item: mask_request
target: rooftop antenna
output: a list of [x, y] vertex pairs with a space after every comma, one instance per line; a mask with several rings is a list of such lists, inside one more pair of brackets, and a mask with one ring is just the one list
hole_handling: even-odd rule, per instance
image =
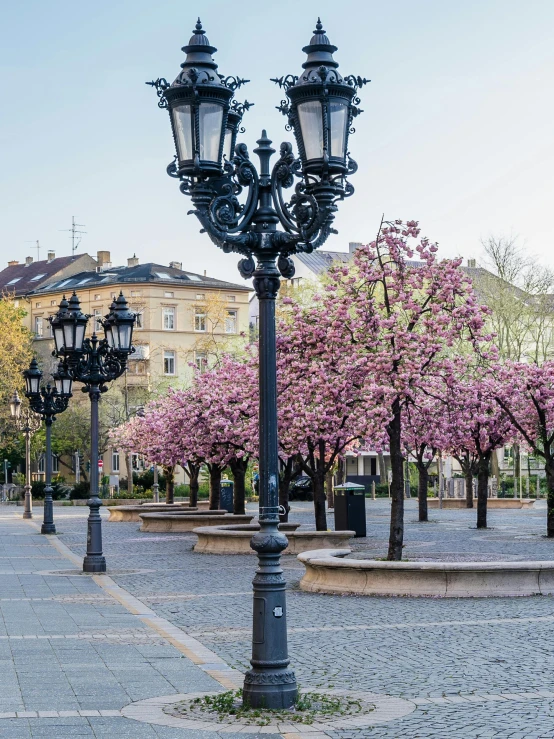
[[37, 240], [27, 241], [24, 242], [27, 243], [32, 243], [36, 245], [32, 248], [35, 248], [37, 251], [37, 262], [40, 261], [40, 246], [38, 238]]
[[72, 216], [72, 225], [70, 229], [65, 229], [61, 231], [71, 232], [72, 246], [72, 258], [75, 254], [75, 252], [79, 245], [82, 239], [82, 235], [88, 233], [77, 229], [80, 227], [84, 227], [86, 224], [79, 224], [75, 222], [75, 218], [76, 217]]

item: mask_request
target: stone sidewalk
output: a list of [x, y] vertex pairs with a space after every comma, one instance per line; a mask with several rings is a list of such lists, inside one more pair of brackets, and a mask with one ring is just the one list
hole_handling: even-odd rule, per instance
[[[210, 739], [245, 736], [225, 726], [207, 725], [184, 728], [156, 723], [164, 697], [222, 690], [240, 684], [250, 653], [251, 581], [255, 565], [254, 556], [219, 557], [192, 553], [194, 534], [140, 534], [137, 524], [103, 524], [109, 575], [92, 577], [79, 573], [85, 542], [87, 509], [55, 508], [59, 537], [43, 537], [37, 532], [41, 509], [31, 523], [21, 520], [21, 510], [0, 506], [0, 656], [0, 737], [158, 737]], [[392, 739], [493, 737], [497, 739], [554, 739], [554, 658], [551, 635], [554, 622], [554, 599], [543, 598], [453, 600], [340, 597], [301, 593], [297, 586], [303, 570], [294, 556], [283, 557], [289, 589], [290, 656], [302, 689], [344, 690], [374, 697], [380, 721], [373, 726], [309, 727], [312, 739]], [[415, 522], [415, 502], [407, 502], [406, 556], [411, 559], [554, 559], [554, 542], [543, 538], [545, 510], [494, 512], [488, 531], [476, 532], [473, 511], [432, 511], [429, 525]], [[383, 556], [388, 530], [388, 501], [368, 501], [368, 538], [354, 544], [368, 556]], [[306, 735], [300, 730], [247, 727], [251, 736], [297, 739]], [[295, 504], [292, 517], [310, 526], [313, 519], [310, 504]]]

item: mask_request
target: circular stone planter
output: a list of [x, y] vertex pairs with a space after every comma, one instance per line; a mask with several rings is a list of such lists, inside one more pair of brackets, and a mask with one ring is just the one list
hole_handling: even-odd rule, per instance
[[[528, 509], [534, 506], [535, 500], [531, 499], [521, 499], [489, 498], [487, 501], [487, 508], [496, 510], [499, 509]], [[442, 503], [442, 509], [455, 509], [474, 510], [472, 509], [467, 509], [465, 499], [443, 498]], [[427, 502], [429, 508], [436, 509], [440, 507], [438, 498], [430, 498]], [[477, 499], [474, 499], [474, 508], [476, 511], [477, 505]]]
[[[258, 523], [247, 525], [223, 525], [202, 527], [194, 529], [193, 533], [197, 534], [199, 540], [194, 547], [194, 551], [203, 553], [218, 554], [255, 554], [250, 545], [251, 536], [260, 528]], [[355, 531], [298, 531], [299, 523], [284, 523], [279, 525], [279, 530], [286, 534], [289, 543], [283, 554], [298, 554], [319, 547], [336, 547], [347, 544], [350, 539], [355, 535]]]
[[139, 514], [147, 512], [178, 515], [189, 515], [194, 514], [199, 515], [214, 514], [212, 513], [222, 514], [226, 512], [225, 510], [219, 510], [215, 511], [203, 510], [183, 504], [173, 504], [169, 505], [163, 504], [147, 504], [143, 505], [121, 506], [106, 507], [110, 515], [108, 522], [140, 522]]
[[398, 562], [367, 560], [343, 559], [351, 550], [326, 549], [304, 552], [297, 557], [305, 565], [306, 571], [300, 583], [300, 588], [305, 591], [326, 593], [386, 596], [471, 597], [506, 597], [554, 594], [554, 561], [486, 562], [447, 563], [441, 562]]
[[199, 512], [188, 515], [165, 513], [139, 513], [139, 519], [143, 522], [139, 531], [150, 532], [191, 532], [203, 523], [211, 526], [215, 526], [232, 522], [240, 524], [249, 524], [254, 516], [252, 515], [245, 515], [223, 514], [217, 511], [210, 511], [208, 512]]

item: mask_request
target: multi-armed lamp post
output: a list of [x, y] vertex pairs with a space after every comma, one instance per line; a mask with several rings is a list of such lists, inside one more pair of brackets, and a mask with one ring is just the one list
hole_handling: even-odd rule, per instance
[[[260, 161], [259, 173], [250, 159], [245, 144], [235, 144], [242, 116], [251, 103], [240, 104], [233, 99], [235, 91], [248, 80], [220, 75], [212, 56], [216, 49], [210, 45], [199, 20], [185, 51], [187, 55], [181, 71], [172, 84], [161, 78], [149, 83], [157, 89], [159, 107], [168, 109], [177, 154], [167, 169], [169, 175], [180, 180], [180, 191], [192, 198], [194, 213], [213, 242], [224, 251], [242, 254], [238, 269], [244, 278], [251, 278], [259, 301], [260, 473], [260, 531], [252, 537], [251, 546], [258, 554], [259, 564], [254, 583], [252, 669], [245, 674], [244, 698], [251, 706], [273, 708], [292, 706], [297, 694], [295, 674], [288, 667], [285, 597], [285, 584], [279, 559], [288, 539], [279, 531], [275, 316], [275, 301], [280, 285], [280, 276], [291, 278], [295, 272], [291, 254], [312, 251], [322, 245], [331, 233], [338, 202], [354, 193], [347, 179], [358, 167], [348, 154], [348, 141], [353, 119], [359, 114], [357, 89], [368, 81], [356, 76], [341, 77], [333, 57], [336, 47], [331, 44], [319, 20], [309, 45], [303, 49], [307, 56], [300, 76], [289, 75], [274, 80], [287, 96], [278, 109], [288, 117], [287, 131], [293, 129], [300, 157], [295, 157], [291, 143], [281, 143], [280, 157], [271, 171], [270, 158], [275, 152], [264, 130], [255, 151]], [[288, 203], [283, 191], [294, 186]], [[242, 203], [238, 198], [246, 190]]]
[[57, 372], [53, 374], [54, 387], [47, 383], [46, 387], [41, 387], [42, 374], [35, 359], [33, 359], [28, 370], [24, 371], [26, 390], [25, 394], [28, 399], [31, 410], [44, 420], [46, 428], [46, 450], [45, 469], [44, 512], [43, 523], [41, 529], [41, 534], [55, 534], [56, 530], [53, 517], [52, 476], [51, 428], [55, 417], [67, 409], [72, 392], [72, 380], [60, 362]]
[[68, 302], [64, 297], [60, 304], [57, 314], [50, 319], [54, 337], [55, 349], [53, 354], [61, 358], [65, 372], [73, 380], [83, 383], [82, 391], [89, 394], [91, 406], [91, 461], [89, 510], [87, 540], [87, 551], [83, 564], [83, 572], [106, 572], [106, 563], [103, 554], [100, 509], [102, 502], [99, 496], [98, 450], [99, 446], [99, 402], [101, 394], [108, 389], [107, 384], [121, 376], [125, 370], [129, 354], [133, 352], [132, 333], [136, 315], [128, 309], [127, 303], [122, 293], [112, 304], [109, 313], [102, 322], [105, 338], [99, 339], [94, 332], [90, 339], [85, 337], [88, 320], [91, 316], [82, 313], [78, 296], [74, 292]]

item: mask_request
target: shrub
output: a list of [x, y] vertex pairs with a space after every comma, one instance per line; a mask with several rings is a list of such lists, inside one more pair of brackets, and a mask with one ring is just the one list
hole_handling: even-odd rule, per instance
[[[37, 500], [43, 500], [45, 496], [44, 490], [47, 484], [43, 481], [33, 481], [31, 487], [32, 497]], [[53, 500], [59, 500], [67, 497], [67, 487], [58, 482], [52, 482], [52, 496]]]
[[88, 499], [90, 495], [90, 483], [87, 481], [81, 481], [83, 482], [76, 483], [70, 493], [70, 500], [76, 500]]

